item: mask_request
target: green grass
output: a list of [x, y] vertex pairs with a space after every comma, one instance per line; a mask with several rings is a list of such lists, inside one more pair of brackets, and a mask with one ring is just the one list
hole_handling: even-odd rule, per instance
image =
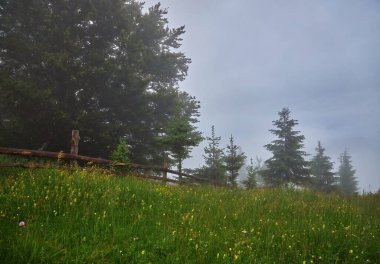
[[[322, 195], [308, 191], [276, 190], [258, 190], [248, 191], [201, 186], [197, 187], [175, 187], [132, 178], [116, 178], [103, 172], [51, 170], [0, 170], [0, 257], [3, 263], [282, 263], [378, 263], [380, 256], [380, 196], [372, 196], [344, 198], [336, 195]], [[17, 224], [23, 219], [26, 227], [20, 228]]]

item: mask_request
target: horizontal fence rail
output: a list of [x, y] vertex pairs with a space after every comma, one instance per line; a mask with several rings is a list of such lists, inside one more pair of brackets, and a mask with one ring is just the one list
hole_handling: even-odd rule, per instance
[[47, 169], [52, 167], [48, 165], [34, 164], [25, 164], [15, 163], [11, 163], [9, 164], [0, 164], [0, 168], [15, 168], [19, 167], [20, 168], [32, 168], [30, 169], [38, 168], [42, 168]]

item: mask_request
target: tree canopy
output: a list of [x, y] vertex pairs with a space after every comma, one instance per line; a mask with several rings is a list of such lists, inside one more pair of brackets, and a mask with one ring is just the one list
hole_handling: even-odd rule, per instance
[[229, 184], [230, 184], [235, 187], [237, 186], [237, 178], [239, 174], [239, 171], [244, 164], [245, 162], [246, 157], [244, 153], [240, 149], [237, 145], [235, 145], [233, 136], [231, 135], [229, 141], [230, 139], [230, 142], [227, 146], [226, 154], [224, 158], [225, 162], [225, 167], [227, 174]]
[[257, 172], [258, 168], [257, 166], [255, 167], [253, 163], [253, 159], [251, 157], [250, 162], [250, 164], [246, 167], [247, 173], [247, 178], [243, 181], [243, 185], [248, 189], [252, 189], [256, 187], [257, 187], [257, 181], [256, 176], [257, 178]]
[[325, 150], [322, 146], [319, 140], [316, 149], [316, 155], [312, 159], [310, 163], [310, 170], [312, 178], [312, 188], [319, 191], [326, 192], [330, 192], [336, 189], [335, 187], [336, 179], [335, 174], [337, 174], [333, 172], [333, 164], [330, 160], [332, 159], [324, 154]]
[[67, 150], [71, 129], [80, 129], [82, 137], [80, 148], [81, 154], [108, 157], [118, 143], [119, 138], [125, 138], [130, 146], [130, 159], [136, 162], [147, 162], [158, 158], [160, 154], [155, 139], [167, 124], [180, 97], [185, 102], [187, 117], [191, 123], [196, 122], [199, 108], [196, 100], [188, 94], [178, 91], [178, 83], [186, 77], [190, 59], [177, 50], [181, 44], [181, 35], [185, 32], [183, 27], [169, 29], [166, 17], [167, 11], [161, 8], [159, 3], [152, 7], [147, 12], [143, 12], [143, 4], [132, 0], [80, 0], [76, 1], [54, 0], [20, 0], [18, 1], [1, 1], [0, 8], [0, 145], [35, 149], [44, 146], [48, 150]]
[[[174, 158], [177, 164], [178, 171], [182, 173], [182, 168], [183, 160], [190, 157], [191, 148], [197, 146], [203, 139], [200, 132], [196, 131], [196, 127], [194, 127], [186, 116], [186, 111], [181, 111], [181, 107], [178, 105], [176, 112], [169, 122], [167, 126], [164, 131], [164, 134], [159, 139], [165, 149], [167, 149]], [[180, 174], [180, 180], [182, 177]]]
[[201, 177], [207, 178], [215, 183], [223, 185], [227, 183], [226, 178], [224, 160], [224, 149], [219, 146], [220, 144], [221, 137], [217, 137], [215, 134], [215, 128], [216, 127], [212, 126], [211, 131], [211, 137], [205, 137], [208, 142], [208, 146], [204, 148], [204, 154], [203, 156], [205, 161], [205, 165], [198, 171]]
[[297, 185], [304, 185], [309, 178], [308, 162], [304, 158], [307, 154], [302, 150], [304, 137], [299, 131], [295, 131], [294, 127], [298, 124], [298, 120], [291, 119], [290, 115], [290, 111], [288, 108], [284, 108], [278, 113], [280, 118], [272, 123], [278, 129], [271, 129], [270, 132], [277, 136], [278, 139], [272, 141], [272, 143], [265, 145], [266, 149], [272, 152], [273, 156], [265, 162], [267, 167], [263, 174], [264, 179], [269, 186], [286, 186], [291, 183]]
[[343, 194], [348, 195], [356, 194], [358, 190], [356, 177], [355, 176], [356, 171], [353, 168], [351, 158], [347, 150], [341, 154], [340, 159], [340, 164], [338, 174], [339, 178], [339, 182], [340, 188]]

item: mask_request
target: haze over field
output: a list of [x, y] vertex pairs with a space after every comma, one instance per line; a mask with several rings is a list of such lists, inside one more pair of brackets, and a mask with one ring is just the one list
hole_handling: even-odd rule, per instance
[[[199, 127], [205, 137], [211, 133], [211, 126], [215, 125], [217, 135], [222, 136], [222, 142], [225, 146], [231, 133], [248, 157], [260, 157], [264, 160], [271, 156], [263, 146], [275, 138], [268, 132], [282, 107], [289, 107], [293, 117], [299, 121], [298, 129], [306, 136], [305, 149], [312, 157], [319, 139], [337, 168], [339, 163], [338, 157], [346, 148], [351, 155], [361, 190], [374, 191], [380, 188], [379, 162], [380, 134], [380, 38], [380, 2], [375, 0], [357, 1], [295, 1], [229, 1], [223, 0], [189, 1], [161, 0], [162, 7], [168, 7], [168, 17], [170, 27], [187, 26], [181, 50], [192, 60], [188, 77], [180, 86], [201, 101], [201, 114]], [[193, 158], [186, 161], [186, 167], [197, 167], [203, 164], [204, 143], [192, 152]], [[146, 7], [153, 5], [159, 1], [146, 0]]]

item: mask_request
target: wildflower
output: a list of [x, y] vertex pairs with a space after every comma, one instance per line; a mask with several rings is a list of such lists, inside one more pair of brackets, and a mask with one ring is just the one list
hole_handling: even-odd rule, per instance
[[21, 228], [25, 227], [25, 222], [21, 220], [18, 225], [19, 225], [20, 229]]
[[349, 254], [353, 254], [353, 250], [351, 248], [349, 251]]

